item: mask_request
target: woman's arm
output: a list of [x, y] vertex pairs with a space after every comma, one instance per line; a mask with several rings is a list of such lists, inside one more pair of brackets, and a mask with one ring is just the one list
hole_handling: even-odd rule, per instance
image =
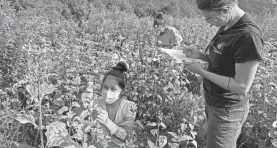
[[200, 73], [199, 74], [221, 87], [241, 95], [246, 95], [248, 92], [251, 86], [255, 76], [259, 63], [258, 61], [247, 61], [249, 62], [241, 63], [236, 63], [235, 66], [236, 73], [234, 78], [227, 77], [212, 73], [206, 70], [202, 69]]
[[131, 135], [133, 130], [133, 126], [135, 121], [136, 112], [137, 108], [135, 103], [131, 102], [130, 104], [130, 102], [124, 107], [118, 109], [122, 109], [123, 121], [122, 121], [117, 124], [116, 124], [108, 118], [105, 124], [104, 124], [109, 130], [111, 134], [112, 135], [116, 138], [123, 142], [129, 139], [130, 135]]
[[106, 120], [108, 121], [104, 124], [110, 132], [112, 136], [113, 135], [114, 136], [121, 141], [125, 142], [129, 138], [132, 133], [134, 122], [135, 118], [129, 118], [127, 119], [121, 123], [119, 124], [121, 125], [116, 125], [114, 122], [109, 119]]
[[119, 123], [118, 124], [118, 128], [116, 132], [114, 134], [115, 137], [122, 141], [125, 141], [130, 138], [130, 137], [132, 133], [135, 120], [137, 109], [137, 107], [135, 103], [133, 102], [128, 102], [126, 106], [122, 108], [122, 109], [124, 113], [124, 120]]
[[130, 118], [128, 119], [127, 119], [119, 125], [118, 126], [117, 130], [116, 131], [113, 135], [114, 136], [118, 139], [124, 142], [125, 141], [130, 138], [131, 133], [132, 134], [134, 122], [135, 120], [135, 118]]

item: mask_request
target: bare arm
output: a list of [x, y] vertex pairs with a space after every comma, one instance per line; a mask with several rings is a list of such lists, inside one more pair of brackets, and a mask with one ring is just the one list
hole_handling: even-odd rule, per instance
[[[248, 92], [251, 86], [255, 76], [259, 63], [258, 61], [247, 61], [249, 62], [241, 63], [236, 63], [235, 66], [236, 74], [234, 78], [232, 78], [215, 74], [205, 70], [202, 70], [200, 74], [201, 75], [206, 78], [212, 82], [225, 89], [227, 89], [238, 94], [242, 95], [246, 95]], [[228, 84], [229, 82], [229, 86]]]

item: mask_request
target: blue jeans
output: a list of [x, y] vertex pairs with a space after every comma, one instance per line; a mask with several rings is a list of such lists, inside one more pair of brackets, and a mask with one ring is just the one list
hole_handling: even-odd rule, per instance
[[236, 142], [241, 132], [242, 125], [243, 125], [246, 120], [247, 117], [249, 112], [249, 103], [246, 104], [241, 107], [233, 108], [230, 109], [226, 108], [219, 108], [211, 106], [206, 103], [205, 110], [205, 111], [207, 118], [207, 139], [206, 148], [236, 148]]

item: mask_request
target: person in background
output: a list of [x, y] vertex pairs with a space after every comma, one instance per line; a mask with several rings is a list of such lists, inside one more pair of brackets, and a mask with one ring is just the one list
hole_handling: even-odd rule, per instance
[[77, 116], [81, 116], [79, 117], [84, 118], [88, 115], [88, 112], [84, 112], [84, 110], [88, 109], [89, 106], [93, 106], [93, 96], [94, 96], [93, 92], [88, 90], [89, 89], [85, 89], [85, 90], [80, 91], [80, 96], [81, 98], [80, 105], [79, 107], [75, 106], [72, 108], [72, 112], [76, 114], [73, 115], [73, 118]]
[[[101, 88], [101, 97], [97, 98], [97, 97], [91, 100], [91, 94], [86, 92], [82, 93], [82, 100], [84, 109], [92, 106], [99, 108], [96, 119], [103, 126], [105, 131], [111, 135], [111, 141], [107, 144], [109, 144], [109, 148], [120, 148], [119, 144], [124, 144], [127, 139], [129, 139], [132, 133], [136, 115], [137, 107], [135, 103], [131, 101], [124, 99], [121, 95], [124, 90], [126, 86], [126, 77], [124, 73], [127, 71], [127, 67], [126, 63], [121, 61], [114, 67], [109, 71], [105, 73], [102, 83]], [[83, 118], [88, 117], [88, 113], [85, 109], [81, 112], [78, 110], [81, 110], [76, 108], [72, 111]], [[101, 148], [101, 145], [98, 144], [94, 146]]]
[[173, 49], [171, 48], [176, 48], [180, 46], [183, 39], [182, 38], [182, 37], [177, 29], [173, 27], [167, 25], [166, 21], [162, 12], [159, 12], [156, 16], [154, 20], [154, 22], [153, 26], [155, 29], [157, 34], [156, 39], [156, 45], [157, 47], [168, 48]]
[[206, 49], [207, 54], [192, 47], [185, 47], [185, 53], [189, 58], [200, 59], [209, 63], [207, 69], [203, 69], [199, 63], [195, 61], [191, 64], [186, 64], [187, 69], [204, 77], [203, 83], [205, 102], [205, 109], [207, 117], [207, 139], [206, 148], [236, 148], [236, 141], [240, 134], [243, 125], [247, 118], [249, 111], [249, 96], [247, 95], [255, 76], [259, 63], [262, 59], [260, 52], [263, 48], [263, 41], [262, 34], [258, 26], [252, 21], [251, 16], [240, 8], [239, 8], [237, 0], [197, 0], [196, 2], [197, 6], [205, 17], [206, 22], [212, 25], [220, 28]]
[[90, 106], [94, 105], [92, 104], [93, 102], [93, 92], [89, 91], [83, 91], [81, 95], [81, 99], [83, 108], [86, 109]]

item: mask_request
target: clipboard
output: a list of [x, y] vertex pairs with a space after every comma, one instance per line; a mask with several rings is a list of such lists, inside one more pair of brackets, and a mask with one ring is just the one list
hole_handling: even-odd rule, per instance
[[176, 63], [192, 63], [192, 60], [195, 60], [202, 64], [207, 63], [207, 62], [197, 59], [193, 59], [188, 57], [184, 54], [182, 50], [173, 49], [161, 48], [159, 46], [158, 50], [159, 50], [164, 53], [165, 53], [171, 57], [172, 59], [176, 60]]

